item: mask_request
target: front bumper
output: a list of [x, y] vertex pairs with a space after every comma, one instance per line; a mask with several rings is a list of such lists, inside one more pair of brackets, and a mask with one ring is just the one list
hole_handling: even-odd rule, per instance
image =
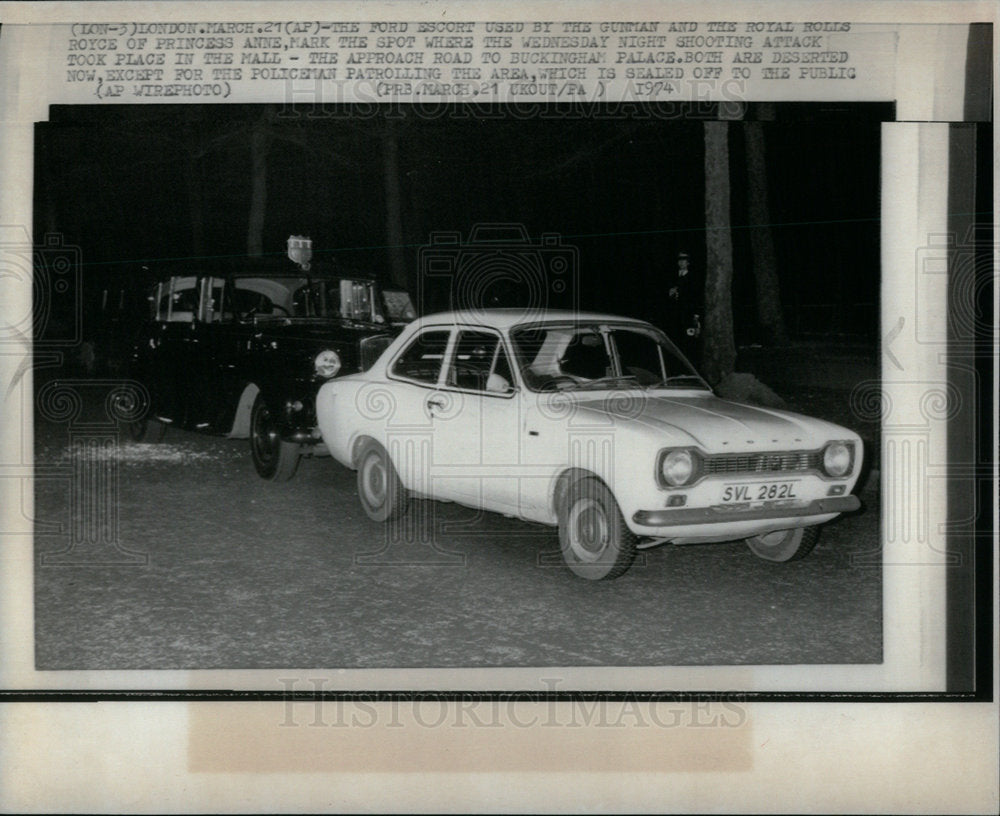
[[856, 495], [817, 499], [802, 505], [767, 503], [755, 507], [718, 505], [704, 508], [677, 508], [657, 510], [639, 510], [632, 517], [633, 524], [643, 527], [663, 528], [685, 525], [710, 524], [805, 517], [854, 511], [862, 505]]
[[317, 426], [315, 407], [316, 394], [323, 383], [306, 381], [288, 384], [283, 387], [275, 390], [282, 398], [273, 406], [280, 417], [280, 435], [285, 441], [309, 444], [318, 440], [320, 436]]

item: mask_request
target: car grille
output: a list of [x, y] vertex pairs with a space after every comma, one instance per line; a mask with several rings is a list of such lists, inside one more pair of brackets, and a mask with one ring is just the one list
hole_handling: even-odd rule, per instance
[[729, 474], [790, 472], [816, 470], [820, 469], [822, 461], [822, 451], [802, 451], [800, 452], [780, 452], [753, 454], [716, 455], [705, 458], [704, 469], [706, 474]]

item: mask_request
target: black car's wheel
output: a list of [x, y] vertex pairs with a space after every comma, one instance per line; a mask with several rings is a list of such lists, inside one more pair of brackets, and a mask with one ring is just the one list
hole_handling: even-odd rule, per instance
[[408, 508], [409, 498], [408, 492], [402, 483], [385, 449], [372, 441], [363, 448], [358, 458], [357, 479], [359, 498], [364, 511], [372, 520], [382, 522], [398, 518], [405, 514]]
[[251, 417], [250, 444], [253, 462], [258, 475], [265, 479], [276, 481], [284, 481], [290, 479], [295, 474], [301, 453], [299, 444], [282, 440], [277, 419], [264, 399], [259, 393], [253, 405]]
[[774, 562], [784, 562], [796, 560], [806, 557], [815, 547], [819, 537], [820, 529], [819, 524], [808, 527], [782, 530], [748, 538], [746, 542], [751, 551], [761, 559]]
[[155, 443], [162, 441], [165, 434], [167, 425], [163, 422], [159, 420], [150, 418], [145, 418], [127, 423], [127, 430], [129, 438], [133, 441]]
[[577, 481], [571, 486], [561, 508], [559, 522], [559, 537], [563, 558], [569, 569], [579, 576], [590, 580], [613, 579], [627, 571], [635, 560], [637, 537], [629, 530], [610, 490], [599, 480], [588, 478]]

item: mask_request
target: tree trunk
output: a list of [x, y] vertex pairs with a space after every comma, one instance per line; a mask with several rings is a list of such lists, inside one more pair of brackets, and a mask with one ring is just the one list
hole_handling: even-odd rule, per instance
[[192, 151], [184, 158], [185, 180], [188, 192], [188, 197], [191, 231], [191, 252], [193, 256], [198, 258], [202, 257], [205, 251], [204, 242], [204, 225], [203, 188], [199, 160]]
[[736, 355], [733, 326], [732, 299], [733, 255], [730, 216], [730, 186], [728, 141], [729, 123], [725, 121], [706, 121], [704, 125], [705, 143], [705, 192], [706, 236], [705, 323], [703, 331], [702, 371], [711, 384], [715, 385], [735, 370]]
[[386, 119], [384, 123], [385, 127], [383, 134], [383, 166], [386, 209], [386, 231], [390, 264], [390, 276], [393, 283], [399, 286], [407, 287], [407, 274], [405, 253], [403, 243], [402, 210], [402, 202], [398, 150], [398, 136], [394, 121]]
[[251, 198], [248, 222], [247, 241], [247, 254], [252, 257], [259, 257], [263, 255], [263, 236], [267, 199], [267, 162], [270, 137], [268, 125], [268, 118], [266, 114], [254, 122], [251, 133]]
[[751, 226], [751, 245], [757, 297], [757, 312], [758, 320], [768, 342], [783, 344], [788, 340], [782, 309], [769, 206], [763, 128], [761, 122], [748, 122], [744, 125], [747, 159], [748, 183], [748, 213]]

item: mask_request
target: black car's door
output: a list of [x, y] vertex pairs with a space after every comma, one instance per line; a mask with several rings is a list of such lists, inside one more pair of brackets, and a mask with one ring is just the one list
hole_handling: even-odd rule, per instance
[[191, 389], [189, 372], [196, 330], [195, 320], [198, 308], [197, 278], [193, 276], [175, 276], [161, 283], [155, 293], [156, 302], [153, 322], [141, 352], [143, 361], [142, 379], [150, 390], [152, 414], [179, 425], [188, 425], [188, 405]]
[[248, 353], [247, 343], [252, 329], [239, 322], [232, 304], [232, 291], [225, 278], [206, 276], [199, 280], [200, 300], [190, 358], [192, 386], [189, 401], [189, 411], [194, 427], [225, 433], [230, 429], [239, 395], [245, 385], [242, 362]]

